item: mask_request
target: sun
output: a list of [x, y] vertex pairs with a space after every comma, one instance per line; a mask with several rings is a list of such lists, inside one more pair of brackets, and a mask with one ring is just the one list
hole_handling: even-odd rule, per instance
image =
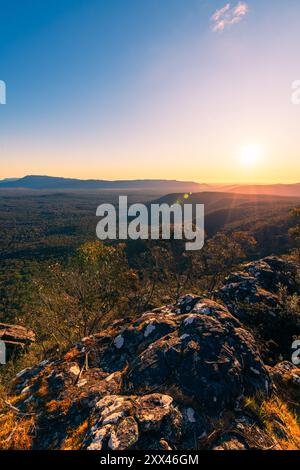
[[240, 163], [242, 166], [250, 168], [251, 167], [255, 167], [260, 161], [263, 155], [263, 149], [261, 145], [257, 144], [248, 144], [243, 146], [240, 150], [238, 155], [238, 159]]

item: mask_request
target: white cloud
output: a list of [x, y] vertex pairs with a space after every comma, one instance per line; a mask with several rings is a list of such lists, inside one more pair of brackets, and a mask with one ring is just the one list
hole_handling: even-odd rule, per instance
[[211, 19], [216, 22], [220, 20], [230, 9], [230, 3], [227, 3], [225, 6], [218, 10], [216, 10], [214, 14], [213, 14]]
[[212, 30], [215, 32], [219, 31], [223, 31], [226, 27], [230, 25], [239, 23], [247, 13], [248, 13], [249, 9], [248, 5], [244, 2], [240, 2], [235, 6], [231, 7], [230, 3], [225, 4], [223, 7], [215, 11], [211, 18], [213, 25]]

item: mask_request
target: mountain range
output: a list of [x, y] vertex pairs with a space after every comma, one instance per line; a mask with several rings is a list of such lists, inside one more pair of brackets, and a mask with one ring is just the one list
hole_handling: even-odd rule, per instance
[[9, 188], [45, 190], [68, 189], [72, 190], [85, 189], [162, 189], [169, 191], [200, 191], [202, 186], [197, 183], [172, 180], [164, 180], [160, 179], [156, 180], [152, 179], [136, 180], [97, 180], [92, 179], [86, 180], [70, 178], [57, 177], [33, 175], [29, 175], [19, 179], [8, 179], [0, 181], [0, 188]]
[[212, 184], [198, 183], [191, 181], [184, 181], [159, 179], [121, 180], [105, 180], [89, 179], [87, 180], [70, 178], [34, 175], [29, 175], [18, 179], [16, 178], [8, 178], [0, 181], [0, 189], [12, 188], [19, 189], [46, 190], [69, 190], [92, 189], [145, 189], [161, 190], [163, 193], [174, 192], [204, 192], [211, 191], [254, 195], [258, 194], [269, 195], [275, 195], [287, 197], [300, 197], [300, 183], [290, 184]]

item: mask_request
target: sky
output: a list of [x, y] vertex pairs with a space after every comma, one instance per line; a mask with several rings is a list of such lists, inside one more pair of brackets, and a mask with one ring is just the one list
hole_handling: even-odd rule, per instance
[[249, 0], [245, 1], [183, 0], [0, 0], [0, 79], [6, 83], [6, 105], [0, 105], [0, 178], [38, 174], [82, 178], [116, 179], [161, 178], [207, 182], [291, 183], [300, 181], [300, 105], [291, 104], [292, 83], [300, 78], [300, 0]]

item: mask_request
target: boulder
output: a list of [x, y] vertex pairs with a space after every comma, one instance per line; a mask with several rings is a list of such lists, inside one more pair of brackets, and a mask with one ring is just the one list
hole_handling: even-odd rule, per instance
[[300, 368], [288, 361], [284, 361], [269, 369], [270, 375], [277, 389], [279, 389], [283, 395], [293, 403], [299, 414], [300, 412]]
[[180, 412], [173, 404], [173, 400], [170, 396], [159, 394], [151, 394], [143, 396], [107, 396], [97, 402], [93, 411], [94, 424], [85, 439], [85, 445], [88, 450], [124, 450], [132, 448], [140, 448], [152, 446], [155, 439], [159, 441], [164, 440], [178, 441], [180, 437], [183, 417]]
[[218, 413], [227, 407], [234, 406], [239, 398], [243, 395], [253, 395], [259, 392], [264, 395], [269, 395], [271, 385], [268, 374], [260, 358], [252, 336], [227, 312], [221, 307], [217, 311], [217, 304], [212, 305], [203, 299], [197, 302], [188, 314], [175, 314], [177, 328], [172, 332], [156, 340], [145, 348], [133, 360], [129, 370], [124, 376], [124, 385], [126, 390], [147, 393], [158, 389], [167, 392], [170, 386], [176, 386], [184, 396], [190, 397], [201, 406], [213, 413]]
[[286, 288], [289, 294], [291, 294], [297, 291], [297, 286], [296, 279], [298, 270], [298, 266], [294, 263], [275, 257], [268, 257], [261, 260], [243, 264], [243, 270], [232, 273], [226, 278], [223, 286], [219, 290], [215, 292], [215, 297], [225, 303], [227, 306], [232, 307], [237, 302], [247, 302], [251, 304], [260, 302], [264, 302], [271, 307], [277, 306], [278, 298], [278, 289], [280, 285]]
[[209, 299], [198, 296], [186, 295], [174, 305], [146, 313], [134, 321], [116, 323], [101, 333], [84, 339], [76, 345], [61, 359], [50, 359], [19, 373], [14, 382], [14, 393], [18, 396], [17, 405], [22, 413], [37, 413], [36, 434], [33, 440], [32, 449], [67, 448], [72, 428], [75, 432], [89, 420], [81, 439], [80, 448], [116, 450], [138, 448], [143, 449], [194, 448], [198, 439], [210, 430], [210, 419], [215, 419], [227, 409], [237, 409], [244, 396], [255, 396], [268, 397], [272, 388], [268, 370], [264, 367], [252, 336], [229, 311], [227, 307]]

